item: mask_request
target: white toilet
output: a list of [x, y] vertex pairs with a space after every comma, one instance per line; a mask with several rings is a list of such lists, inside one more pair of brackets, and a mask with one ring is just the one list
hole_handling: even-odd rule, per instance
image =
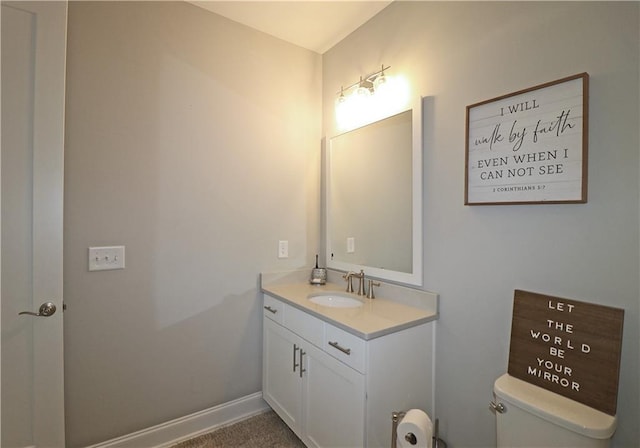
[[495, 400], [491, 406], [496, 410], [497, 424], [497, 447], [530, 447], [605, 448], [609, 446], [610, 439], [616, 428], [616, 418], [592, 408], [547, 390], [505, 374], [494, 382], [494, 392]]

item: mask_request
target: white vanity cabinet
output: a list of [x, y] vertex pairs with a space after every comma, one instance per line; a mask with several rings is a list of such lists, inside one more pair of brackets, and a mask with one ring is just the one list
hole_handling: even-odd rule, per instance
[[284, 326], [285, 306], [288, 315], [286, 320], [294, 327], [301, 328], [306, 337], [320, 343], [323, 337], [323, 322], [315, 318], [265, 296], [265, 317], [264, 322], [263, 397], [308, 447], [364, 447], [364, 435], [365, 380], [364, 375], [334, 358], [315, 345]]
[[391, 435], [391, 412], [419, 407], [430, 413], [432, 400], [432, 323], [426, 323], [368, 340], [359, 337], [272, 296], [264, 294], [263, 343], [263, 398], [301, 439], [308, 447], [389, 447]]

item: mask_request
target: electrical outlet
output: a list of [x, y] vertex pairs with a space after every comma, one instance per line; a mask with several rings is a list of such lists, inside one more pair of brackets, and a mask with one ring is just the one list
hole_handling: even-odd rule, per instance
[[353, 237], [348, 237], [347, 240], [347, 253], [355, 253], [355, 238]]
[[288, 249], [288, 241], [286, 240], [280, 240], [278, 243], [278, 258], [288, 258], [289, 254]]
[[89, 247], [88, 254], [88, 267], [89, 271], [112, 270], [125, 268], [125, 246], [112, 246], [108, 247]]

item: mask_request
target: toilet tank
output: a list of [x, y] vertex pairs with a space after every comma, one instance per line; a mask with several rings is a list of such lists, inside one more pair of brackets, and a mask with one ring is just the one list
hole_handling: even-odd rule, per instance
[[496, 411], [497, 425], [497, 447], [556, 447], [605, 448], [609, 446], [610, 439], [616, 429], [616, 418], [592, 408], [547, 390], [505, 374], [494, 382], [494, 395], [497, 403], [503, 403], [505, 410], [501, 413]]

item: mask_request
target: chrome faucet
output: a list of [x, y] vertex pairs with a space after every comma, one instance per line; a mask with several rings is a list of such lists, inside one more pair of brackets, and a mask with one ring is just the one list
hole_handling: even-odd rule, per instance
[[350, 271], [341, 276], [346, 280], [347, 284], [346, 292], [350, 293], [354, 293], [353, 280], [354, 277], [359, 279], [357, 294], [359, 296], [366, 296], [365, 289], [365, 275], [362, 269], [357, 275], [355, 272]]
[[375, 297], [374, 290], [374, 286], [377, 287], [381, 285], [381, 283], [379, 282], [375, 282], [374, 280], [370, 279], [368, 281], [368, 291], [366, 297], [369, 299], [374, 299]]
[[359, 279], [359, 283], [358, 288], [357, 295], [361, 296], [365, 295], [365, 286], [364, 288], [365, 282], [365, 275], [363, 270], [361, 270], [359, 274], [352, 273], [351, 277], [354, 277]]
[[343, 279], [345, 279], [347, 283], [346, 293], [352, 293], [354, 292], [353, 288], [353, 284], [352, 277], [357, 274], [353, 272], [349, 271], [343, 275]]

